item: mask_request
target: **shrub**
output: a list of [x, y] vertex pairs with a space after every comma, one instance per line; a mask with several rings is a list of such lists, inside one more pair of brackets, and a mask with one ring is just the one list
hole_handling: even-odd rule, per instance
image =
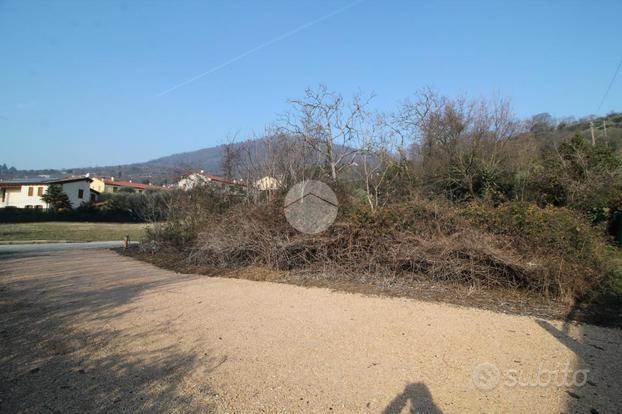
[[239, 205], [230, 209], [222, 215], [213, 216], [205, 223], [198, 235], [197, 242], [190, 255], [190, 260], [201, 263], [226, 267], [259, 264], [269, 265], [275, 268], [280, 268], [286, 259], [282, 248], [287, 242], [293, 231], [285, 221], [282, 211], [276, 211], [281, 203], [275, 202], [264, 205]]
[[[213, 215], [221, 213], [230, 207], [235, 205], [242, 200], [234, 196], [224, 197], [208, 187], [198, 187], [188, 191], [178, 191], [170, 192], [163, 196], [150, 195], [148, 199], [152, 202], [137, 205], [144, 213], [154, 211], [157, 220], [149, 220], [153, 223], [147, 230], [146, 239], [154, 251], [163, 246], [171, 246], [179, 250], [183, 250], [189, 248], [195, 240], [200, 229], [204, 229], [208, 227], [207, 223]], [[129, 194], [130, 199], [140, 196], [144, 194]]]
[[0, 223], [15, 223], [34, 222], [57, 221], [96, 222], [134, 222], [143, 221], [138, 218], [125, 211], [104, 211], [97, 208], [91, 203], [85, 203], [76, 209], [70, 210], [55, 211], [50, 209], [46, 210], [38, 209], [23, 209], [12, 207], [0, 208]]
[[446, 202], [415, 199], [407, 203], [396, 204], [373, 213], [366, 209], [350, 206], [343, 209], [335, 224], [321, 235], [307, 235], [294, 232], [285, 221], [278, 202], [257, 206], [242, 205], [210, 218], [199, 233], [188, 259], [195, 263], [230, 267], [261, 264], [277, 269], [303, 269], [339, 273], [343, 280], [368, 280], [388, 276], [406, 283], [416, 279], [464, 283], [481, 286], [522, 289], [541, 293], [549, 297], [574, 298], [599, 287], [607, 272], [605, 244], [597, 229], [592, 228], [581, 216], [567, 209], [550, 207], [544, 209], [531, 204], [507, 203], [496, 208], [480, 204], [470, 204], [465, 208], [458, 208]]
[[463, 215], [479, 228], [493, 234], [508, 237], [512, 240], [513, 248], [530, 266], [539, 272], [543, 290], [558, 296], [570, 297], [596, 289], [606, 280], [611, 269], [606, 254], [606, 244], [601, 226], [592, 226], [581, 214], [566, 208], [549, 206], [542, 208], [530, 203], [505, 203], [493, 209], [482, 204], [471, 203], [464, 211]]

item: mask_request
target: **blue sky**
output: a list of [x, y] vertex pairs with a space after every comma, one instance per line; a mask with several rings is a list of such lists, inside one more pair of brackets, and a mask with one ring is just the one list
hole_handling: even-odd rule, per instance
[[[287, 109], [287, 100], [301, 96], [305, 88], [323, 83], [347, 96], [359, 90], [376, 94], [372, 107], [385, 111], [427, 85], [446, 95], [488, 96], [495, 93], [511, 99], [516, 113], [522, 117], [545, 111], [557, 116], [595, 114], [622, 55], [622, 1], [391, 1], [367, 0], [355, 3], [351, 1], [59, 1], [0, 0], [0, 162], [20, 168], [55, 168], [130, 163], [224, 143], [228, 134], [243, 137], [259, 131]], [[622, 73], [610, 91], [599, 113], [622, 110]], [[164, 91], [275, 39], [279, 39], [207, 75], [162, 95]]]

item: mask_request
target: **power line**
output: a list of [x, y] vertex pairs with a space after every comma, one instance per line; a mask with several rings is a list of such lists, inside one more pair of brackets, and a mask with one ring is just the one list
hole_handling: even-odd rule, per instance
[[619, 71], [622, 66], [622, 59], [621, 59], [611, 80], [606, 91], [603, 96], [601, 101], [598, 107], [597, 113], [599, 112], [601, 108], [605, 101], [605, 100], [611, 89], [617, 76]]

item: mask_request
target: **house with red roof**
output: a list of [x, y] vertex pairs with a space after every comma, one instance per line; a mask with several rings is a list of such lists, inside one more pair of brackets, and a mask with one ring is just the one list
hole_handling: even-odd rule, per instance
[[100, 193], [115, 193], [121, 191], [123, 188], [126, 191], [141, 193], [148, 190], [163, 190], [164, 187], [132, 181], [132, 180], [125, 181], [116, 179], [113, 177], [92, 177], [91, 188]]

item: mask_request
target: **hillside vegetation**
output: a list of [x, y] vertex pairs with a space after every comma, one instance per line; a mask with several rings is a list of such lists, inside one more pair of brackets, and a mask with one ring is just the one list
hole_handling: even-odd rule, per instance
[[[225, 174], [223, 163], [227, 150], [232, 148], [239, 151], [250, 146], [257, 146], [256, 151], [262, 151], [261, 139], [218, 146], [187, 152], [175, 154], [144, 162], [123, 165], [80, 167], [64, 169], [20, 170], [0, 164], [0, 179], [6, 179], [36, 176], [40, 174], [58, 176], [89, 173], [99, 175], [129, 179], [139, 182], [152, 182], [158, 184], [173, 183], [183, 174], [189, 171], [204, 170], [212, 174], [219, 175]], [[590, 125], [590, 119], [594, 125], [595, 135], [598, 140], [607, 142], [617, 150], [622, 149], [622, 113], [614, 113], [603, 117], [588, 117], [578, 120], [573, 118], [553, 119], [549, 114], [540, 114], [525, 122], [538, 125], [533, 131], [533, 135], [542, 142], [556, 143], [575, 134], [579, 134], [591, 140]], [[605, 126], [607, 136], [605, 138]]]
[[[144, 250], [153, 253], [172, 250], [188, 264], [224, 268], [258, 265], [318, 280], [387, 286], [411, 286], [421, 281], [524, 292], [569, 303], [598, 297], [614, 288], [620, 272], [610, 257], [622, 210], [621, 114], [614, 114], [594, 121], [594, 141], [587, 121], [555, 120], [543, 113], [525, 121], [517, 120], [506, 101], [448, 98], [426, 90], [388, 114], [370, 111], [369, 100], [357, 95], [349, 101], [321, 86], [295, 101], [284, 122], [259, 141], [225, 149], [224, 170], [249, 182], [266, 175], [279, 178], [281, 188], [267, 192], [251, 188], [242, 196], [216, 194], [207, 188], [179, 194], [166, 214], [167, 220], [150, 228]], [[287, 223], [282, 210], [285, 193], [294, 183], [310, 179], [325, 181], [336, 191], [341, 206], [336, 221], [328, 230], [316, 235], [298, 233]], [[608, 132], [596, 125], [604, 120]]]

